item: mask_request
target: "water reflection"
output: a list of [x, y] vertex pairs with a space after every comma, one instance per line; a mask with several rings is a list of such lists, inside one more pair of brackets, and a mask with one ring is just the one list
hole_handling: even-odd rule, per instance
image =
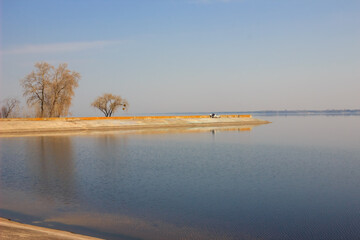
[[99, 154], [99, 157], [105, 159], [109, 158], [113, 159], [116, 158], [121, 155], [120, 151], [126, 150], [127, 140], [127, 135], [124, 135], [120, 136], [117, 134], [101, 134], [103, 135], [99, 135], [95, 138], [96, 140], [96, 144], [97, 144], [99, 148], [97, 154]]
[[56, 132], [50, 132], [28, 133], [9, 133], [1, 134], [1, 137], [24, 137], [29, 136], [27, 137], [42, 136], [92, 136], [101, 135], [112, 136], [123, 135], [132, 134], [130, 135], [137, 134], [158, 134], [191, 133], [219, 132], [228, 131], [251, 131], [254, 127], [259, 126], [264, 124], [259, 124], [255, 125], [242, 125], [228, 126], [210, 127], [182, 127], [160, 128], [152, 128], [134, 129], [124, 130], [126, 129], [118, 130], [88, 130], [84, 131], [84, 130], [79, 131], [75, 130], [74, 131]]
[[[282, 124], [276, 123], [262, 127], [240, 126], [213, 128], [190, 128], [158, 129], [135, 131], [112, 131], [87, 135], [7, 138], [0, 140], [1, 150], [1, 172], [0, 207], [39, 216], [47, 223], [69, 224], [75, 227], [71, 231], [82, 231], [83, 227], [96, 230], [105, 234], [112, 232], [115, 239], [302, 239], [312, 236], [317, 239], [353, 239], [360, 234], [359, 204], [360, 200], [360, 157], [358, 134], [344, 133], [344, 129], [334, 128], [335, 123], [343, 125], [349, 124], [346, 129], [359, 130], [358, 123], [350, 119], [330, 119], [325, 126], [323, 118], [315, 118], [310, 121], [298, 118], [290, 121], [281, 118]], [[326, 141], [328, 132], [336, 138], [336, 145]], [[24, 210], [24, 206], [30, 208], [32, 203], [36, 209], [31, 212]], [[14, 204], [9, 208], [11, 200]]]
[[45, 196], [48, 200], [55, 201], [55, 200], [64, 202], [65, 204], [72, 202], [76, 193], [75, 186], [76, 181], [74, 177], [74, 168], [73, 149], [70, 137], [36, 137], [28, 140], [26, 146], [26, 151], [28, 155], [26, 162], [29, 168], [32, 172], [32, 176], [35, 178], [34, 191], [38, 192]]

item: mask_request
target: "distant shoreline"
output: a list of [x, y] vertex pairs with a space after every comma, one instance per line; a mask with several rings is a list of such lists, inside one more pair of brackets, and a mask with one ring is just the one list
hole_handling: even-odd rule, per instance
[[[235, 112], [238, 114], [247, 114], [259, 116], [317, 116], [321, 115], [326, 116], [360, 116], [360, 109], [344, 109], [342, 110], [336, 109], [334, 110], [269, 110], [251, 111], [247, 111]], [[219, 114], [233, 114], [233, 112], [222, 112]]]
[[38, 118], [24, 119], [20, 118], [12, 119], [0, 119], [0, 137], [5, 135], [6, 136], [10, 134], [28, 134], [69, 132], [80, 131], [84, 132], [112, 130], [119, 130], [169, 128], [182, 128], [186, 127], [190, 128], [197, 127], [209, 127], [230, 126], [253, 125], [257, 125], [271, 123], [267, 121], [253, 118], [251, 115], [221, 115], [220, 118], [211, 118], [207, 115], [199, 115], [195, 116], [152, 116], [130, 117], [113, 117], [107, 118], [103, 117], [77, 118], [46, 118], [42, 119]]

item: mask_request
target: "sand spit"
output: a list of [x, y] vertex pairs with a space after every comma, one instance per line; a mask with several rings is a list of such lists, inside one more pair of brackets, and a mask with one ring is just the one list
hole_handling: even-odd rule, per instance
[[251, 115], [223, 115], [219, 118], [211, 118], [208, 116], [204, 116], [163, 116], [141, 117], [132, 117], [88, 118], [47, 118], [41, 119], [37, 118], [23, 119], [0, 119], [0, 136], [7, 136], [13, 134], [31, 134], [65, 132], [85, 132], [111, 130], [151, 129], [164, 128], [176, 128], [211, 127], [231, 126], [252, 125], [257, 125], [269, 123], [268, 121], [261, 120], [253, 118]]
[[9, 220], [8, 219], [0, 218], [0, 239], [5, 240], [22, 239], [35, 240], [64, 240], [68, 239], [77, 240], [96, 240], [100, 238], [97, 238], [76, 234], [69, 232], [52, 229], [41, 227], [30, 225], [20, 223]]

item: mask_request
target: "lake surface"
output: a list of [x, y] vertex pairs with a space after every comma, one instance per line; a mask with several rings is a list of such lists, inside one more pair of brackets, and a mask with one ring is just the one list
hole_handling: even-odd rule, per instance
[[180, 129], [169, 131], [143, 131], [109, 132], [102, 134], [0, 138], [0, 216], [26, 223], [57, 228], [109, 239], [357, 239], [360, 235], [360, 116], [315, 116], [307, 117], [295, 116], [291, 117], [261, 117], [273, 123], [250, 128], [246, 127], [191, 129]]

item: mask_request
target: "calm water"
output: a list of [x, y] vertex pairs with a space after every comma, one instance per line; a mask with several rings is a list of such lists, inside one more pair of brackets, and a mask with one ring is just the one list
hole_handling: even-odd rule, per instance
[[89, 135], [0, 138], [0, 216], [36, 225], [53, 227], [110, 239], [359, 239], [360, 233], [360, 116], [334, 117], [313, 116], [309, 117], [265, 117], [273, 123], [252, 128], [224, 128], [216, 129], [139, 132], [111, 132]]

